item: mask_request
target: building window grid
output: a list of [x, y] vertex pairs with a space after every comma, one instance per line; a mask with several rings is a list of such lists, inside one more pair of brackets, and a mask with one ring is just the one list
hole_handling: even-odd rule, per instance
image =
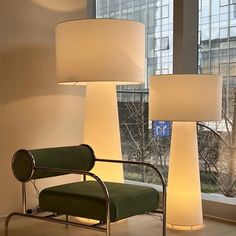
[[[107, 18], [107, 17], [127, 19], [134, 19], [145, 23], [147, 34], [147, 47], [151, 51], [146, 53], [148, 63], [150, 63], [150, 57], [156, 62], [147, 65], [147, 78], [152, 74], [160, 74], [165, 73], [168, 69], [168, 73], [172, 73], [172, 66], [173, 56], [172, 58], [171, 33], [172, 27], [170, 7], [174, 0], [144, 0], [140, 1], [132, 0], [125, 1], [121, 0], [98, 0], [99, 4], [97, 13], [99, 17]], [[231, 76], [236, 76], [236, 71], [233, 69], [235, 65], [236, 56], [234, 56], [235, 50], [231, 49], [236, 47], [236, 0], [218, 0], [219, 8], [217, 14], [212, 11], [212, 5], [216, 3], [215, 0], [209, 0], [209, 12], [202, 12], [204, 7], [203, 0], [199, 0], [199, 61], [198, 68], [200, 73], [220, 73], [225, 77], [229, 84], [233, 84], [229, 81]], [[168, 61], [166, 61], [166, 53], [168, 56]], [[214, 54], [218, 50], [218, 56]], [[165, 13], [167, 8], [168, 15]], [[153, 14], [154, 12], [154, 16], [149, 16]], [[148, 87], [148, 81], [146, 85]], [[151, 10], [153, 8], [156, 10]]]
[[[232, 86], [231, 77], [236, 75], [235, 65], [235, 51], [232, 51], [232, 48], [235, 47], [236, 35], [236, 22], [234, 14], [235, 12], [235, 5], [236, 1], [220, 1], [219, 10], [219, 14], [212, 15], [211, 12], [212, 4], [214, 4], [214, 0], [209, 0], [209, 15], [202, 17], [201, 8], [199, 10], [200, 21], [199, 28], [200, 35], [199, 38], [199, 63], [198, 67], [200, 73], [220, 73], [224, 76], [226, 80], [225, 85]], [[204, 40], [202, 34], [203, 31], [205, 34], [205, 38], [209, 38], [209, 40]], [[218, 51], [218, 55], [214, 55], [214, 51]], [[208, 27], [208, 32], [205, 31]], [[218, 31], [216, 31], [219, 24]], [[204, 55], [208, 53], [208, 56]], [[214, 27], [214, 23], [215, 25], [215, 30]], [[211, 31], [214, 30], [214, 33]], [[219, 37], [216, 36], [219, 35]]]
[[[233, 46], [235, 49], [236, 33], [236, 0], [208, 0], [207, 2], [203, 0], [199, 0], [199, 61], [199, 72], [204, 73], [222, 73], [227, 79], [235, 73], [232, 67], [235, 66], [235, 56], [231, 53]], [[154, 34], [154, 36], [149, 40], [148, 44], [151, 44], [152, 52], [150, 57], [157, 61], [154, 64], [150, 64], [150, 68], [147, 71], [147, 78], [152, 74], [156, 73], [156, 71], [161, 74], [163, 69], [164, 74], [167, 68], [163, 67], [167, 65], [162, 61], [166, 54], [166, 47], [161, 45], [166, 43], [159, 39], [169, 37], [169, 46], [171, 41], [171, 33], [172, 27], [170, 7], [174, 0], [97, 0], [98, 4], [98, 17], [108, 18], [106, 17], [129, 19], [133, 19], [138, 20], [146, 24], [147, 28], [147, 36]], [[172, 48], [168, 49], [169, 61], [169, 73], [173, 72], [171, 68], [173, 59], [172, 56]], [[202, 14], [205, 7], [204, 3], [209, 4], [209, 11]], [[218, 60], [215, 58], [218, 56], [213, 56], [213, 52], [218, 50], [220, 56]], [[219, 8], [215, 13], [212, 9], [215, 3]], [[157, 53], [159, 46], [160, 43], [160, 53]], [[154, 17], [149, 15], [154, 13]], [[147, 53], [146, 52], [147, 58], [150, 58]], [[215, 24], [215, 28], [211, 26]], [[160, 56], [160, 60], [156, 60]], [[155, 10], [151, 10], [153, 7]]]
[[[147, 67], [147, 73], [146, 77], [149, 78], [149, 76], [156, 73], [156, 70], [160, 71], [160, 74], [172, 73], [172, 69], [173, 55], [170, 44], [170, 37], [169, 39], [170, 31], [173, 29], [170, 15], [172, 15], [170, 11], [170, 6], [173, 2], [173, 0], [152, 0], [134, 1], [136, 0], [126, 1], [121, 0], [111, 1], [108, 0], [104, 1], [98, 0], [97, 3], [98, 8], [97, 15], [98, 18], [111, 18], [134, 19], [140, 21], [146, 25], [147, 49], [146, 55], [148, 64]], [[160, 39], [160, 54], [157, 53], [155, 46], [157, 42], [156, 36], [156, 32], [161, 32], [158, 36]], [[158, 10], [160, 14], [159, 20], [156, 19], [156, 14]], [[150, 58], [156, 61], [155, 63], [150, 64]], [[148, 81], [146, 78], [146, 87], [148, 87]], [[157, 57], [160, 57], [160, 59], [157, 63]], [[157, 64], [161, 65], [157, 70]], [[155, 17], [150, 15], [154, 13]], [[131, 88], [131, 85], [125, 88]], [[165, 61], [167, 57], [169, 61]], [[162, 56], [164, 60], [162, 63]]]
[[[236, 86], [236, 20], [235, 16], [236, 4], [236, 0], [208, 0], [209, 6], [208, 14], [203, 14], [204, 9], [203, 2], [205, 0], [199, 0], [199, 24], [198, 53], [199, 51], [198, 66], [199, 73], [208, 73], [217, 74], [219, 73], [223, 75], [223, 83], [229, 88]], [[120, 4], [118, 13], [114, 14], [115, 18], [131, 19], [131, 18], [145, 23], [146, 27], [146, 36], [150, 38], [147, 44], [151, 52], [150, 56], [146, 51], [147, 59], [147, 78], [153, 74], [161, 74], [172, 73], [173, 63], [173, 48], [171, 44], [173, 40], [172, 33], [173, 27], [170, 9], [173, 2], [172, 0], [151, 0], [129, 1], [119, 0]], [[109, 3], [113, 0], [103, 0], [103, 6], [97, 10], [98, 17], [110, 18], [112, 13], [114, 8], [109, 7]], [[140, 97], [136, 94], [125, 94], [118, 93], [118, 97], [119, 101], [139, 101]], [[154, 14], [151, 19], [150, 15], [158, 9], [162, 9], [163, 5], [168, 5], [168, 9], [169, 13], [168, 17], [162, 17], [162, 15]], [[161, 47], [161, 42], [163, 38], [168, 39], [168, 47]], [[218, 2], [218, 13], [213, 13], [214, 4]], [[126, 89], [133, 89], [133, 87], [127, 86]], [[154, 11], [150, 10], [153, 6]], [[98, 0], [100, 3], [102, 0]]]

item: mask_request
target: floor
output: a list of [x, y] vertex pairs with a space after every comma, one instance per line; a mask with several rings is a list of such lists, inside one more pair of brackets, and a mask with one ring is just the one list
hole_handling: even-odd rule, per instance
[[[10, 229], [9, 232], [9, 236], [75, 236], [99, 236], [106, 235], [103, 233], [89, 230], [73, 227], [69, 227], [67, 228], [63, 225], [47, 222], [37, 221], [39, 220], [27, 219], [16, 216], [11, 221], [9, 225]], [[140, 215], [112, 224], [111, 228], [112, 236], [156, 236], [161, 235], [161, 223], [157, 217], [153, 215]], [[203, 229], [194, 231], [177, 231], [167, 230], [167, 236], [232, 236], [236, 236], [236, 225], [228, 224], [212, 221], [205, 219], [204, 222], [205, 226]], [[0, 236], [3, 236], [3, 229], [4, 221], [2, 218], [0, 221]]]

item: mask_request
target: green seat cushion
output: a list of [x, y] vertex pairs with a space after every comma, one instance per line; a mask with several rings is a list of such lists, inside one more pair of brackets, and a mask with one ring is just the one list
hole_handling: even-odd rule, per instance
[[[86, 181], [82, 182], [73, 183], [47, 188], [40, 193], [39, 200], [40, 209], [47, 211], [64, 214], [105, 221], [106, 217], [105, 204], [105, 196], [99, 184], [94, 181]], [[125, 218], [157, 209], [159, 202], [159, 196], [158, 191], [153, 188], [144, 186], [118, 183], [105, 182], [110, 196], [110, 207], [111, 221], [113, 222]]]

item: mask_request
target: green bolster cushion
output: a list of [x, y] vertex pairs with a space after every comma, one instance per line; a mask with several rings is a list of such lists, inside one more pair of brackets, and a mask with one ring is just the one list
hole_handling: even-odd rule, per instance
[[[92, 181], [85, 181], [81, 182], [73, 183], [46, 188], [40, 193], [39, 200], [39, 205], [41, 210], [57, 213], [65, 214], [99, 220], [105, 221], [106, 217], [106, 205], [105, 196], [98, 182]], [[152, 211], [158, 208], [159, 202], [159, 194], [157, 190], [151, 187], [146, 186], [134, 185], [120, 183], [104, 182], [107, 188], [110, 196], [110, 208], [111, 220], [112, 222], [116, 221], [139, 214], [141, 214]]]
[[13, 157], [12, 164], [12, 169], [16, 179], [22, 182], [26, 182], [32, 179], [36, 179], [62, 175], [66, 173], [44, 170], [37, 169], [37, 167], [46, 167], [51, 168], [70, 169], [77, 170], [90, 171], [93, 167], [95, 162], [95, 158], [94, 153], [92, 149], [89, 145], [81, 144], [83, 145], [76, 146], [60, 147], [40, 149], [30, 150], [25, 150], [23, 149], [16, 152]]

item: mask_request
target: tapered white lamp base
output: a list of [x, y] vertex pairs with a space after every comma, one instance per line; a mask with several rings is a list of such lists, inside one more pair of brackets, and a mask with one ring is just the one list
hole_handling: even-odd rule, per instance
[[[85, 116], [84, 135], [83, 142], [90, 145], [94, 150], [97, 158], [120, 160], [122, 159], [119, 126], [118, 111], [116, 91], [116, 87], [115, 83], [99, 82], [91, 82], [93, 83], [88, 83], [86, 89]], [[96, 174], [103, 180], [110, 181], [123, 182], [123, 168], [121, 164], [103, 163], [97, 162], [95, 166], [91, 171]]]
[[169, 228], [184, 230], [200, 229], [203, 225], [202, 208], [201, 198], [200, 177], [199, 169], [198, 150], [196, 122], [173, 122], [171, 142], [170, 157], [168, 180], [167, 201], [167, 223]]

